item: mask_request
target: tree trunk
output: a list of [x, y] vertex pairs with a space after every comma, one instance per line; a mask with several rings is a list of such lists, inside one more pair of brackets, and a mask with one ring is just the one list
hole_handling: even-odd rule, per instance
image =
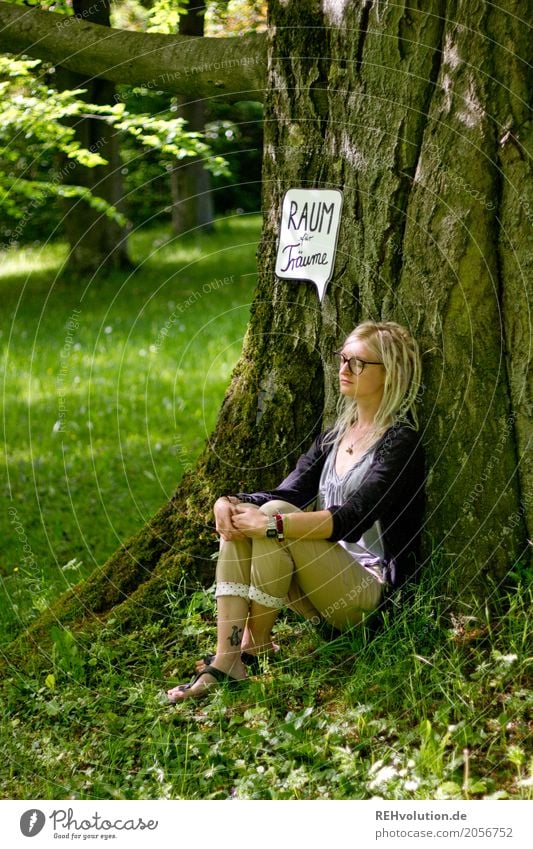
[[[173, 230], [178, 234], [193, 231], [208, 232], [212, 230], [214, 213], [210, 174], [203, 166], [201, 157], [193, 157], [175, 161], [171, 176], [172, 214]], [[179, 34], [192, 37], [202, 37], [204, 33], [205, 15], [206, 5], [204, 0], [195, 1], [194, 5], [188, 4], [187, 14], [179, 16]], [[205, 129], [206, 117], [205, 103], [202, 99], [190, 100], [182, 97], [179, 115], [187, 121], [186, 130], [203, 133]]]
[[[67, 198], [62, 201], [63, 214], [62, 227], [67, 237], [70, 248], [65, 274], [86, 275], [131, 267], [127, 246], [127, 228], [92, 208], [84, 200]], [[101, 197], [121, 211], [123, 206], [123, 193], [118, 133], [104, 121], [91, 118], [73, 119], [76, 130], [76, 136], [83, 147], [99, 153], [108, 163], [91, 169], [72, 163], [64, 162], [62, 170], [65, 174], [65, 183], [72, 185], [83, 185], [97, 196]], [[99, 105], [114, 105], [115, 83], [96, 77], [88, 78], [60, 66], [57, 71], [57, 83], [59, 90], [74, 89], [86, 89], [83, 100]], [[90, 0], [73, 0], [73, 13], [93, 23], [105, 26], [110, 25], [110, 0], [95, 4]]]
[[[428, 506], [425, 529], [425, 568], [438, 568], [441, 578], [452, 577], [461, 595], [474, 589], [483, 598], [527, 552], [527, 522], [531, 537], [531, 460], [525, 461], [530, 403], [526, 383], [531, 330], [525, 282], [530, 257], [525, 246], [532, 205], [523, 193], [528, 171], [526, 92], [526, 4], [515, 2], [512, 15], [484, 2], [435, 2], [430, 13], [422, 0], [407, 5], [370, 2], [337, 3], [273, 0], [270, 5], [268, 86], [266, 100], [263, 194], [264, 224], [259, 254], [259, 281], [243, 351], [222, 406], [214, 433], [194, 472], [185, 477], [172, 500], [134, 539], [115, 553], [101, 571], [63, 599], [32, 629], [35, 637], [54, 619], [80, 622], [89, 611], [127, 623], [161, 615], [161, 587], [185, 574], [212, 581], [214, 541], [209, 508], [217, 495], [237, 489], [253, 490], [275, 484], [325, 423], [331, 421], [337, 374], [330, 354], [359, 319], [394, 319], [408, 326], [420, 341], [425, 369], [421, 416], [428, 461]], [[340, 188], [345, 194], [335, 273], [321, 306], [312, 285], [277, 280], [273, 274], [283, 192], [293, 186]], [[431, 565], [430, 554], [436, 550], [442, 555]]]

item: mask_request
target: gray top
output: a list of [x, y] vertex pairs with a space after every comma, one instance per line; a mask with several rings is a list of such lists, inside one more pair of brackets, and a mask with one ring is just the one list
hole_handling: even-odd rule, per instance
[[[331, 506], [342, 505], [355, 490], [359, 487], [369, 468], [372, 463], [374, 455], [374, 446], [361, 456], [344, 475], [339, 477], [335, 469], [338, 446], [334, 446], [327, 456], [320, 478], [317, 500], [317, 510], [326, 509]], [[364, 566], [369, 567], [383, 564], [384, 558], [384, 550], [380, 523], [378, 519], [361, 537], [356, 543], [348, 543], [342, 540], [338, 542]]]

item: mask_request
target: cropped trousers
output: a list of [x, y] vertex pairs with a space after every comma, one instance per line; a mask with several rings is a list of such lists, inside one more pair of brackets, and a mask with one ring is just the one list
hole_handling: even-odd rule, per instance
[[[382, 595], [383, 581], [379, 569], [367, 568], [360, 563], [340, 544], [325, 540], [287, 539], [283, 541], [266, 537], [259, 539], [221, 540], [216, 573], [216, 596], [241, 596], [266, 607], [278, 609], [286, 606], [317, 623], [322, 619], [339, 630], [355, 625], [378, 606]], [[278, 513], [299, 512], [299, 508], [284, 501], [269, 501], [259, 509], [268, 516]]]

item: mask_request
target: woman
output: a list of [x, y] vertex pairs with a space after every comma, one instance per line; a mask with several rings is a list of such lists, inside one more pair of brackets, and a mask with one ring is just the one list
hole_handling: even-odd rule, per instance
[[386, 586], [399, 586], [416, 569], [416, 556], [424, 505], [424, 463], [415, 409], [421, 371], [418, 347], [406, 329], [393, 322], [365, 321], [354, 329], [339, 352], [339, 385], [343, 408], [333, 429], [320, 435], [277, 489], [267, 492], [221, 496], [213, 507], [221, 544], [216, 576], [217, 620], [217, 652], [189, 683], [167, 691], [171, 703], [201, 695], [219, 682], [235, 686], [246, 677], [246, 665], [254, 662], [257, 654], [274, 650], [270, 632], [280, 609], [285, 605], [311, 619], [322, 619], [340, 630], [356, 624], [378, 607]]

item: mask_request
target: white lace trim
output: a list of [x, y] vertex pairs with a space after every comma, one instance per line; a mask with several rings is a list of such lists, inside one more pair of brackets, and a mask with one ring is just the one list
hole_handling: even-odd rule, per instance
[[250, 599], [266, 607], [277, 609], [282, 608], [286, 603], [286, 598], [274, 597], [263, 592], [254, 586], [250, 586], [249, 591], [249, 595]]
[[218, 582], [216, 585], [215, 597], [226, 596], [235, 596], [248, 599], [250, 590], [249, 585], [233, 582]]

